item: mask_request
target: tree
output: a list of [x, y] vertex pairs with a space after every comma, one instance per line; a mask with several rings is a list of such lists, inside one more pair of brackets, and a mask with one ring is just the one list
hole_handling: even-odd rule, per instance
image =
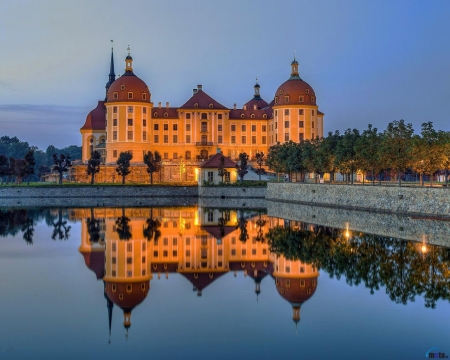
[[224, 167], [225, 161], [225, 157], [222, 155], [220, 159], [220, 162], [218, 170], [218, 174], [221, 178], [221, 182], [223, 183], [223, 179], [226, 173], [226, 169]]
[[258, 167], [255, 172], [256, 172], [257, 175], [259, 175], [259, 181], [261, 181], [261, 175], [264, 175], [266, 172], [264, 168], [262, 168], [263, 163], [264, 165], [265, 158], [265, 154], [262, 152], [258, 152], [256, 155], [256, 162], [258, 166]]
[[67, 172], [72, 165], [69, 155], [60, 154], [59, 157], [57, 154], [53, 154], [53, 159], [54, 163], [53, 170], [58, 172], [59, 176], [59, 182], [60, 186], [62, 184], [63, 174], [65, 172]]
[[379, 173], [382, 169], [379, 149], [381, 140], [381, 136], [378, 132], [377, 128], [372, 128], [372, 124], [368, 124], [368, 129], [364, 130], [360, 137], [357, 140], [355, 146], [355, 150], [357, 154], [359, 166], [363, 172], [371, 172], [372, 178], [372, 185], [374, 185], [375, 179], [375, 173]]
[[397, 120], [388, 124], [387, 128], [384, 132], [383, 140], [380, 148], [381, 156], [386, 165], [385, 168], [390, 168], [398, 173], [398, 182], [401, 186], [401, 176], [402, 172], [406, 171], [411, 164], [412, 156], [412, 136], [414, 132], [411, 124], [405, 124], [404, 120]]
[[[357, 168], [358, 164], [357, 161], [356, 144], [360, 136], [358, 129], [347, 129], [344, 134], [340, 139], [336, 147], [336, 152], [335, 163], [339, 169], [341, 173], [346, 174], [350, 174], [351, 180], [352, 185], [354, 180], [353, 176]], [[346, 181], [348, 183], [348, 176]]]
[[27, 185], [29, 185], [29, 179], [30, 175], [34, 174], [34, 168], [36, 163], [35, 161], [34, 152], [35, 150], [34, 149], [30, 149], [26, 154], [24, 160], [26, 164], [26, 171], [27, 181]]
[[27, 164], [25, 160], [21, 159], [15, 159], [13, 173], [14, 171], [15, 181], [17, 183], [21, 183], [23, 178], [26, 176], [27, 176]]
[[245, 174], [247, 174], [248, 173], [247, 168], [248, 160], [248, 156], [245, 152], [239, 154], [239, 158], [238, 162], [236, 166], [237, 172], [241, 182], [243, 181]]
[[128, 150], [127, 152], [121, 152], [117, 161], [117, 165], [116, 169], [115, 169], [119, 176], [122, 176], [122, 184], [125, 184], [125, 177], [131, 173], [130, 166], [131, 166], [130, 161], [132, 160], [133, 156]]
[[149, 173], [150, 177], [150, 183], [153, 184], [153, 173], [161, 170], [161, 160], [162, 160], [161, 156], [159, 152], [155, 150], [154, 153], [150, 151], [144, 154], [144, 162], [147, 166], [147, 172]]
[[89, 160], [88, 159], [87, 168], [87, 175], [91, 175], [91, 186], [94, 182], [95, 178], [95, 174], [97, 174], [100, 170], [101, 158], [101, 154], [99, 151], [95, 150], [96, 151], [93, 151]]
[[7, 184], [9, 180], [10, 181], [12, 182], [15, 175], [16, 164], [16, 160], [14, 157], [10, 157], [9, 159], [9, 163], [7, 179]]
[[270, 147], [266, 162], [267, 166], [277, 174], [277, 179], [279, 182], [279, 174], [283, 172], [285, 172], [285, 165], [281, 155], [282, 151], [281, 145], [278, 142], [277, 144]]
[[3, 186], [4, 178], [4, 177], [9, 175], [9, 163], [8, 158], [4, 155], [0, 154], [0, 173], [1, 183]]

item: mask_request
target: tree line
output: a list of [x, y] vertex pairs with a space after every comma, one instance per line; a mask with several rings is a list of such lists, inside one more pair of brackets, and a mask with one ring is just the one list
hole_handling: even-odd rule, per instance
[[292, 174], [298, 174], [300, 181], [305, 181], [306, 174], [311, 173], [315, 174], [315, 181], [326, 173], [330, 173], [330, 180], [334, 181], [337, 173], [343, 174], [346, 182], [354, 182], [354, 174], [360, 171], [363, 175], [363, 183], [369, 176], [373, 185], [377, 177], [380, 182], [386, 176], [396, 177], [400, 186], [404, 174], [419, 175], [421, 185], [423, 185], [424, 175], [429, 175], [432, 186], [433, 176], [440, 172], [445, 175], [446, 185], [450, 166], [450, 132], [435, 130], [432, 122], [423, 123], [420, 134], [415, 134], [412, 125], [402, 120], [390, 122], [383, 132], [369, 124], [367, 129], [362, 132], [356, 129], [347, 129], [342, 135], [338, 131], [330, 132], [324, 137], [317, 137], [311, 140], [304, 140], [299, 143], [287, 142], [270, 147], [266, 162], [269, 168], [278, 174], [289, 174], [289, 180]]

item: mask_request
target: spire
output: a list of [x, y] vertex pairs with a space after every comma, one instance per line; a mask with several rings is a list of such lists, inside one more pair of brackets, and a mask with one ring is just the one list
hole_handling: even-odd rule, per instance
[[132, 64], [133, 60], [133, 59], [130, 54], [130, 47], [128, 44], [127, 52], [128, 50], [128, 54], [125, 60], [126, 64], [125, 72], [133, 72]]
[[[105, 87], [106, 89], [106, 96], [111, 85], [115, 80], [114, 66], [113, 47], [113, 40], [110, 40], [112, 45], [111, 52], [110, 70], [108, 78], [108, 82], [107, 82]], [[106, 102], [106, 97], [105, 100]]]
[[290, 79], [300, 79], [298, 67], [299, 65], [298, 61], [296, 60], [295, 51], [294, 52], [294, 59], [291, 64], [291, 75]]
[[106, 293], [106, 285], [104, 281], [104, 296], [107, 301], [108, 316], [109, 326], [109, 339], [108, 343], [110, 343], [112, 322], [112, 314], [114, 305], [113, 303], [108, 297]]
[[260, 85], [258, 83], [258, 79], [256, 76], [256, 84], [254, 86], [254, 98], [252, 99], [257, 100], [261, 99], [260, 94]]

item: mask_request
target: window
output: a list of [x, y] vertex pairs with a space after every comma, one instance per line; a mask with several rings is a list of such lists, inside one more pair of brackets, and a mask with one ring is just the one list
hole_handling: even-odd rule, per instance
[[142, 96], [142, 100], [146, 100], [146, 93], [143, 93]]
[[222, 114], [218, 114], [218, 119], [221, 120], [222, 120], [222, 116], [224, 116]]
[[285, 96], [285, 102], [288, 103], [289, 103], [289, 96]]
[[225, 183], [230, 183], [230, 172], [226, 171], [225, 171], [224, 175], [225, 181]]
[[276, 96], [275, 99], [275, 104], [279, 103], [278, 102], [278, 96]]
[[285, 121], [285, 128], [289, 128], [289, 121]]
[[191, 119], [191, 114], [190, 113], [186, 113], [186, 119]]
[[116, 257], [113, 257], [112, 260], [112, 264], [116, 264]]
[[246, 249], [242, 249], [242, 255], [245, 256], [246, 256]]
[[168, 238], [164, 238], [163, 240], [163, 244], [164, 246], [168, 246]]
[[186, 238], [186, 245], [189, 246], [190, 246], [190, 238]]
[[235, 136], [231, 136], [231, 144], [236, 144], [236, 137]]
[[185, 159], [189, 160], [190, 158], [191, 160], [191, 152], [190, 151], [186, 151], [185, 154]]
[[186, 135], [186, 143], [189, 143], [187, 144], [191, 143], [191, 135]]
[[146, 127], [147, 125], [146, 119], [143, 119], [143, 127]]
[[133, 94], [134, 93], [130, 92], [128, 94], [128, 99], [133, 99]]
[[299, 102], [304, 102], [304, 96], [300, 95], [302, 96], [299, 96]]
[[313, 104], [315, 100], [314, 96], [311, 96], [311, 101]]
[[128, 134], [127, 139], [129, 140], [133, 140], [133, 131], [128, 131]]
[[289, 141], [289, 133], [285, 133], [285, 139], [284, 139], [286, 142]]
[[[213, 182], [213, 172], [208, 172], [207, 175], [208, 182]], [[208, 214], [208, 219], [209, 217], [209, 212]]]
[[158, 144], [159, 142], [159, 135], [154, 135], [154, 143]]
[[128, 106], [127, 111], [129, 113], [133, 113], [133, 106]]
[[113, 126], [117, 126], [117, 119], [113, 119]]
[[186, 131], [191, 131], [191, 124], [186, 124]]
[[168, 142], [168, 135], [164, 135], [164, 141], [163, 141], [166, 145]]
[[128, 126], [133, 126], [133, 119], [128, 119]]
[[289, 109], [285, 109], [284, 113], [285, 115], [289, 115]]
[[113, 140], [117, 140], [117, 131], [113, 131]]
[[256, 144], [256, 136], [252, 136], [252, 144]]
[[127, 257], [127, 264], [132, 264], [132, 257]]
[[222, 125], [218, 125], [218, 131], [221, 132], [222, 130]]
[[276, 109], [275, 111], [275, 116], [279, 115], [278, 114], [278, 111]]
[[308, 94], [309, 94], [309, 89], [306, 89], [305, 93]]
[[267, 142], [266, 136], [262, 136], [262, 143], [264, 146]]
[[231, 255], [234, 256], [236, 255], [236, 250], [234, 249], [231, 250]]
[[156, 123], [154, 125], [154, 130], [157, 131], [159, 130], [159, 125], [160, 124]]
[[155, 111], [153, 115], [155, 118], [158, 117], [158, 113]]
[[177, 131], [177, 126], [178, 128], [177, 124], [173, 124], [173, 130], [176, 131]]
[[262, 125], [262, 132], [266, 132], [266, 125]]
[[299, 121], [299, 128], [304, 128], [304, 121]]
[[245, 132], [246, 130], [246, 125], [241, 125], [241, 131]]
[[201, 116], [201, 118], [202, 120], [207, 119], [207, 114], [206, 113], [202, 113]]
[[207, 132], [207, 122], [202, 122], [201, 125], [201, 131], [203, 132]]
[[164, 114], [164, 117], [168, 117], [168, 113], [166, 111]]
[[312, 111], [312, 116], [316, 115], [315, 114], [315, 111], [313, 109]]
[[[163, 156], [166, 161], [167, 159], [168, 161], [169, 157], [168, 153], [164, 153], [164, 154]], [[166, 224], [167, 223], [163, 224], [166, 225]]]
[[114, 106], [113, 109], [113, 113], [117, 113], [117, 106]]
[[275, 122], [275, 129], [277, 129], [277, 122]]
[[146, 141], [147, 139], [146, 132], [144, 131], [142, 135], [143, 135], [143, 141]]
[[209, 213], [208, 211], [208, 221], [210, 222], [214, 221], [214, 214], [211, 210]]
[[242, 136], [242, 140], [241, 138], [242, 144], [246, 144], [246, 136]]
[[142, 251], [145, 251], [146, 249], [146, 243], [142, 243]]
[[158, 256], [158, 251], [154, 251], [153, 254], [153, 256], [157, 258]]
[[190, 255], [190, 250], [186, 250], [186, 256], [189, 257]]
[[178, 155], [175, 151], [173, 154], [173, 159], [176, 159], [174, 160], [178, 159]]
[[117, 157], [117, 150], [113, 150], [113, 157]]
[[219, 135], [218, 138], [218, 143], [221, 144], [222, 144], [222, 135]]
[[290, 267], [288, 266], [285, 267], [285, 272], [288, 273], [290, 273]]
[[163, 129], [164, 131], [168, 131], [168, 124], [163, 124]]
[[177, 257], [177, 250], [173, 250], [173, 257]]
[[256, 125], [251, 125], [251, 130], [252, 132], [256, 132]]
[[314, 122], [313, 120], [311, 126], [313, 130], [314, 128]]
[[223, 253], [222, 249], [219, 249], [218, 252], [218, 256], [222, 256], [223, 254]]
[[234, 132], [236, 131], [236, 125], [232, 124], [231, 127], [231, 131]]
[[118, 94], [116, 91], [113, 95], [114, 100], [115, 99], [118, 99]]
[[165, 250], [163, 252], [163, 257], [167, 257], [168, 256], [168, 252], [169, 251]]
[[173, 143], [176, 144], [178, 143], [178, 136], [177, 135], [173, 135]]
[[299, 110], [299, 115], [304, 115], [304, 110], [302, 109]]

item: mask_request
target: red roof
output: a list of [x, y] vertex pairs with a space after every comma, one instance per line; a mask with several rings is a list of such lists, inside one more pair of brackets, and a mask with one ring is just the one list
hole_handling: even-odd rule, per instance
[[87, 116], [85, 123], [81, 129], [79, 130], [105, 130], [106, 124], [106, 108], [104, 104], [106, 102], [102, 101], [98, 101], [97, 107], [90, 112]]
[[222, 153], [217, 153], [208, 160], [200, 165], [201, 168], [219, 168], [220, 166], [221, 157], [223, 156], [225, 159], [224, 164], [224, 168], [235, 168], [237, 164], [229, 158], [224, 156]]
[[[165, 118], [178, 119], [178, 115], [177, 108], [172, 107], [166, 108], [168, 107], [164, 107], [158, 108], [160, 107], [155, 107], [153, 108], [152, 109], [152, 118]], [[156, 112], [156, 117], [155, 115]]]
[[[219, 103], [207, 94], [202, 90], [198, 90], [185, 104], [180, 107], [180, 109], [183, 108], [187, 108], [192, 109], [196, 108], [205, 109], [215, 109], [228, 110], [226, 107]], [[197, 106], [194, 105], [197, 104]]]
[[[229, 117], [229, 119], [241, 119], [250, 120], [254, 119], [265, 120], [269, 118], [270, 118], [271, 113], [271, 109], [264, 110], [260, 109], [255, 110], [247, 108], [247, 110], [242, 109], [230, 110]], [[266, 118], [262, 117], [266, 114]], [[252, 118], [252, 115], [254, 115], [254, 118]]]

